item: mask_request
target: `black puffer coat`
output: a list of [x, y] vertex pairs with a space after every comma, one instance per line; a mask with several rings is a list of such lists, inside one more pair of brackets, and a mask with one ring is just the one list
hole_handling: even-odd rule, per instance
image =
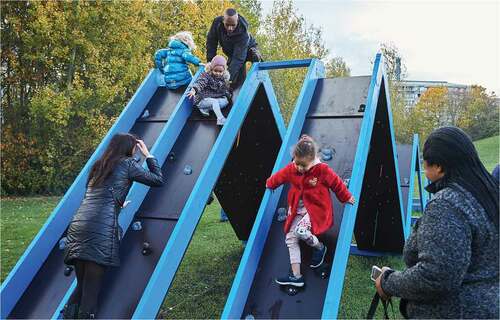
[[68, 228], [64, 260], [66, 264], [74, 264], [74, 259], [88, 260], [106, 266], [119, 266], [119, 244], [120, 236], [118, 222], [118, 215], [133, 181], [145, 184], [149, 186], [162, 186], [163, 180], [161, 169], [156, 159], [150, 157], [146, 160], [149, 170], [145, 170], [134, 158], [125, 158], [119, 162], [112, 175], [106, 179], [102, 186], [96, 187], [88, 186], [84, 199]]

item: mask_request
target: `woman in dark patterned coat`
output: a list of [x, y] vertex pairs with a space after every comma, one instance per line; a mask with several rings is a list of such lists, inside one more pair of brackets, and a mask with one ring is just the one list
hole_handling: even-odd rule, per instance
[[[64, 318], [93, 318], [96, 312], [97, 299], [105, 270], [108, 266], [119, 266], [119, 244], [120, 236], [118, 222], [118, 216], [120, 209], [126, 206], [125, 199], [133, 181], [152, 186], [160, 186], [164, 183], [161, 169], [157, 161], [149, 152], [143, 141], [130, 134], [116, 134], [111, 140], [102, 157], [93, 164], [88, 178], [86, 194], [67, 231], [67, 242], [65, 250], [65, 264], [74, 265], [77, 279], [77, 286], [63, 311]], [[132, 157], [137, 147], [145, 157], [149, 170], [144, 169], [137, 160]]]
[[435, 194], [427, 205], [421, 219], [417, 224], [405, 245], [403, 254], [407, 269], [400, 272], [384, 268], [383, 273], [376, 281], [377, 290], [383, 299], [392, 296], [402, 297], [400, 309], [405, 318], [480, 318], [499, 319], [499, 186], [497, 181], [490, 175], [481, 162], [470, 138], [460, 129], [453, 127], [443, 127], [432, 132], [425, 143], [423, 151], [425, 174], [432, 182], [426, 189]]

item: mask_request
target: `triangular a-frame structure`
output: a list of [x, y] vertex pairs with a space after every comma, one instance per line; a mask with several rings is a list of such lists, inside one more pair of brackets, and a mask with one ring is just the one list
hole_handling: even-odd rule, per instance
[[114, 272], [107, 273], [101, 290], [97, 318], [154, 318], [157, 313], [173, 279], [212, 191], [220, 174], [230, 164], [226, 159], [243, 154], [254, 165], [240, 168], [240, 177], [246, 184], [233, 186], [233, 193], [253, 192], [254, 196], [241, 198], [239, 204], [243, 207], [257, 206], [262, 196], [261, 185], [270, 174], [285, 132], [285, 127], [267, 71], [259, 69], [256, 63], [250, 71], [245, 82], [235, 98], [224, 128], [217, 127], [213, 117], [205, 118], [195, 111], [185, 91], [172, 92], [158, 86], [156, 79], [159, 75], [154, 70], [150, 73], [87, 164], [26, 251], [1, 287], [2, 318], [56, 318], [75, 287], [74, 272], [65, 274], [60, 240], [64, 238], [66, 230], [84, 195], [86, 176], [92, 164], [102, 153], [112, 136], [118, 132], [131, 132], [137, 134], [152, 148], [152, 152], [158, 159], [167, 182], [163, 187], [154, 189], [138, 184], [132, 185], [128, 200], [132, 201], [120, 214], [119, 223], [124, 231], [120, 252], [121, 266]]
[[[273, 172], [285, 166], [291, 159], [289, 151], [302, 132], [311, 135], [319, 144], [323, 161], [327, 162], [345, 182], [358, 201], [354, 206], [348, 205], [342, 206], [334, 196], [335, 226], [321, 238], [329, 249], [331, 268], [322, 273], [333, 275], [327, 280], [315, 276], [309, 268], [302, 268], [308, 283], [307, 289], [298, 296], [289, 296], [274, 283], [275, 277], [286, 272], [289, 268], [288, 253], [285, 245], [282, 224], [277, 217], [278, 208], [286, 208], [286, 191], [280, 188], [273, 192], [266, 191], [237, 273], [222, 316], [223, 319], [252, 317], [257, 318], [329, 318], [336, 317], [341, 296], [346, 265], [356, 224], [356, 240], [367, 249], [400, 252], [404, 243], [405, 222], [391, 112], [382, 55], [378, 54], [375, 60], [372, 76], [325, 79], [323, 67], [319, 61], [313, 60], [307, 65], [309, 69], [275, 165]], [[376, 234], [381, 228], [386, 232], [384, 238]]]

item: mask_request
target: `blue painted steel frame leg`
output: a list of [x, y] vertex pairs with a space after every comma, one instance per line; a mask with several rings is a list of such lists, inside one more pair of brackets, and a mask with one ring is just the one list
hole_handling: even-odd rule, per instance
[[[226, 319], [240, 318], [256, 271], [269, 229], [283, 188], [281, 187], [274, 191], [266, 190], [253, 227], [238, 269], [224, 309], [221, 318]], [[262, 65], [267, 69], [290, 67], [308, 67], [308, 71], [293, 114], [274, 167], [273, 173], [285, 166], [291, 159], [289, 151], [291, 146], [298, 140], [318, 79], [324, 77], [324, 69], [323, 64], [314, 58], [313, 60], [308, 60], [274, 63], [263, 63]]]
[[[388, 83], [384, 80], [386, 79], [383, 64], [383, 58], [381, 54], [377, 54], [374, 65], [371, 81], [368, 93], [365, 113], [362, 124], [358, 141], [352, 174], [352, 179], [349, 188], [352, 194], [359, 200], [369, 151], [370, 144], [364, 142], [371, 141], [371, 137], [382, 83], [384, 81], [385, 96], [389, 98]], [[359, 201], [357, 201], [353, 206], [347, 205], [344, 210], [343, 218], [336, 247], [331, 274], [335, 276], [330, 277], [322, 314], [322, 318], [328, 319], [337, 317], [339, 310], [346, 268], [351, 246], [351, 241], [353, 233]], [[402, 203], [402, 196], [400, 184], [398, 165], [396, 158], [394, 134], [392, 126], [392, 115], [390, 111], [390, 102], [386, 101], [387, 104], [395, 168], [400, 207], [402, 226], [404, 231], [404, 213]]]
[[158, 311], [170, 286], [205, 207], [207, 198], [214, 186], [232, 147], [233, 143], [250, 107], [259, 85], [263, 83], [275, 116], [280, 115], [276, 119], [280, 135], [284, 136], [284, 123], [279, 112], [276, 99], [269, 82], [269, 78], [266, 71], [260, 71], [256, 62], [252, 67], [224, 126], [213, 147], [188, 200], [162, 254], [134, 313], [132, 318], [154, 318]]
[[352, 255], [370, 257], [375, 257], [394, 256], [399, 256], [402, 254], [397, 253], [385, 252], [381, 252], [368, 250], [364, 250], [358, 249], [356, 245], [352, 244], [351, 245], [350, 250], [350, 254]]
[[[411, 231], [411, 223], [413, 207], [413, 194], [415, 182], [415, 176], [420, 174], [417, 163], [419, 161], [418, 156], [418, 134], [413, 136], [412, 153], [410, 168], [410, 177], [408, 197], [406, 212], [407, 212], [406, 216], [405, 227], [405, 239], [407, 239]], [[420, 196], [421, 206], [423, 209], [423, 205], [421, 195], [421, 184], [419, 184], [419, 190]], [[421, 180], [418, 178], [417, 183]]]

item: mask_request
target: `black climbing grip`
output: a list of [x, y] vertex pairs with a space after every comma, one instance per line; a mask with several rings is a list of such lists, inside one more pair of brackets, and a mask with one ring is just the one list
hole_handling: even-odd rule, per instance
[[147, 255], [151, 254], [152, 251], [151, 246], [149, 242], [145, 241], [144, 243], [143, 241], [143, 245], [142, 254], [146, 256]]
[[68, 265], [67, 265], [64, 270], [64, 274], [66, 277], [70, 276], [72, 271], [73, 271], [73, 267]]

